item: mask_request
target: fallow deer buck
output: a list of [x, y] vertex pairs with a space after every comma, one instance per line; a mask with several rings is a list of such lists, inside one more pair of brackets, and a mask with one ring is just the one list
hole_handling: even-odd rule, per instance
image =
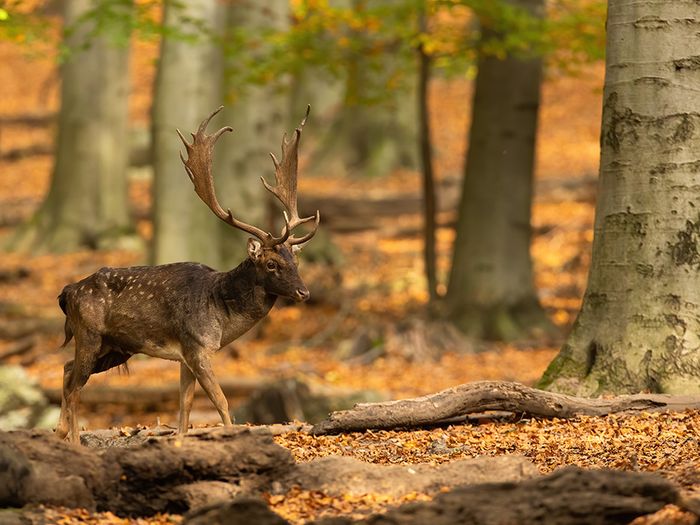
[[[309, 292], [298, 274], [296, 252], [315, 235], [321, 215], [299, 218], [297, 206], [297, 180], [298, 148], [302, 130], [309, 112], [308, 106], [306, 115], [290, 139], [283, 137], [281, 161], [272, 154], [276, 183], [273, 188], [261, 177], [266, 189], [276, 196], [285, 208], [283, 228], [279, 237], [236, 219], [230, 210], [224, 211], [217, 200], [211, 171], [213, 148], [218, 138], [232, 127], [224, 127], [211, 135], [206, 133], [207, 124], [222, 108], [217, 109], [202, 122], [189, 144], [177, 129], [189, 157], [180, 156], [197, 195], [224, 222], [253, 236], [247, 240], [248, 256], [240, 265], [228, 272], [219, 272], [201, 264], [191, 262], [123, 268], [104, 268], [76, 283], [67, 285], [59, 296], [59, 304], [66, 316], [64, 346], [75, 336], [75, 357], [65, 364], [61, 412], [56, 434], [64, 439], [69, 433], [72, 443], [79, 443], [77, 409], [80, 391], [91, 375], [125, 363], [133, 354], [142, 354], [180, 362], [180, 407], [178, 433], [187, 433], [196, 379], [208, 396], [226, 426], [232, 425], [227, 401], [214, 375], [210, 359], [216, 351], [239, 337], [267, 315], [279, 296], [301, 301], [309, 299]], [[314, 220], [313, 230], [300, 237], [292, 236], [292, 229]]]

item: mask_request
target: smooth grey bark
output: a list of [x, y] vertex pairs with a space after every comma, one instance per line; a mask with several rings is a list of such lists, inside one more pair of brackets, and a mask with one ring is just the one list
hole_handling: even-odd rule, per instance
[[[289, 116], [289, 88], [287, 79], [277, 77], [266, 85], [247, 85], [236, 73], [244, 62], [251, 60], [249, 53], [265, 54], [265, 48], [248, 51], [248, 56], [227, 56], [227, 65], [232, 73], [226, 75], [224, 85], [229, 100], [223, 112], [224, 121], [234, 128], [234, 137], [229, 139], [228, 146], [220, 150], [215, 166], [219, 177], [222, 201], [241, 219], [264, 229], [269, 229], [273, 207], [270, 194], [264, 189], [259, 177], [264, 176], [268, 182], [274, 181], [274, 166], [268, 153], [273, 152], [278, 158], [283, 134], [294, 129], [288, 128]], [[227, 9], [228, 27], [242, 29], [251, 35], [272, 29], [282, 31], [289, 27], [289, 3], [285, 0], [267, 0], [252, 2], [233, 2]], [[222, 223], [222, 253], [225, 264], [236, 264], [246, 256], [246, 234]], [[295, 108], [295, 127], [303, 117], [306, 105]], [[282, 213], [273, 211], [273, 217], [281, 221]]]
[[128, 136], [128, 114], [127, 101], [129, 92], [128, 47], [113, 42], [109, 35], [101, 34], [87, 38], [92, 28], [90, 22], [79, 22], [81, 16], [94, 6], [93, 0], [76, 0], [64, 3], [64, 25], [72, 31], [64, 37], [64, 42], [70, 50], [69, 58], [61, 67], [62, 86], [55, 160], [49, 191], [42, 205], [29, 221], [20, 227], [10, 244], [10, 249], [42, 251], [67, 251], [82, 247], [99, 248], [115, 246], [127, 238], [134, 239], [127, 198]]
[[700, 155], [700, 63], [694, 28], [700, 21], [697, 3], [689, 0], [632, 2], [609, 0], [606, 70], [601, 138], [600, 175], [591, 268], [582, 307], [570, 337], [539, 383], [550, 390], [583, 395], [598, 395], [606, 392], [627, 393], [646, 391], [677, 394], [700, 393], [700, 288], [698, 282], [700, 267]]
[[[468, 335], [478, 338], [511, 340], [548, 327], [548, 322], [540, 306], [535, 292], [530, 251], [534, 160], [542, 67], [542, 59], [511, 56], [501, 59], [485, 55], [479, 61], [474, 96], [470, 135], [451, 271], [446, 299], [447, 317]], [[522, 0], [513, 3], [540, 15], [544, 11], [543, 0]]]
[[[187, 138], [189, 132], [195, 131], [202, 120], [221, 104], [221, 53], [212, 36], [217, 34], [223, 21], [223, 6], [218, 0], [188, 0], [184, 2], [165, 1], [164, 25], [181, 35], [163, 37], [156, 81], [153, 112], [154, 194], [154, 236], [152, 248], [152, 261], [157, 264], [179, 261], [194, 260], [216, 267], [220, 266], [220, 230], [217, 218], [196, 195], [179, 156], [184, 147], [175, 132], [178, 127]], [[218, 116], [209, 126], [224, 125]], [[187, 18], [198, 20], [198, 25], [191, 24]], [[226, 147], [226, 136], [218, 149]]]

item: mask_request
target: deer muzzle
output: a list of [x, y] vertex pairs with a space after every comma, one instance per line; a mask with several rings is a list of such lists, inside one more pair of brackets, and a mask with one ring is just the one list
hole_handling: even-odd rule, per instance
[[301, 288], [297, 288], [294, 295], [294, 299], [298, 302], [304, 302], [308, 300], [310, 296], [310, 294], [309, 290], [305, 287], [299, 287]]

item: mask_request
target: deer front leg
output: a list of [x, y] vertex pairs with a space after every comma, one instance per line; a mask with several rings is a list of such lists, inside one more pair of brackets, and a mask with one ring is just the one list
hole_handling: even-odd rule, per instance
[[195, 387], [195, 377], [189, 367], [184, 363], [180, 363], [180, 406], [178, 430], [178, 434], [182, 435], [186, 434], [189, 426], [189, 418], [193, 400]]
[[228, 402], [220, 386], [215, 377], [209, 356], [205, 354], [204, 348], [199, 349], [185, 353], [185, 362], [214, 405], [220, 416], [225, 426], [231, 426], [233, 422], [228, 410]]

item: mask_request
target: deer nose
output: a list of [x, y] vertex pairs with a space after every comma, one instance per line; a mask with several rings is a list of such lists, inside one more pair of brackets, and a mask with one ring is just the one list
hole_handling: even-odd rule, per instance
[[308, 300], [309, 296], [310, 298], [310, 293], [308, 289], [304, 288], [297, 288], [295, 293], [295, 297], [298, 302], [302, 302]]

